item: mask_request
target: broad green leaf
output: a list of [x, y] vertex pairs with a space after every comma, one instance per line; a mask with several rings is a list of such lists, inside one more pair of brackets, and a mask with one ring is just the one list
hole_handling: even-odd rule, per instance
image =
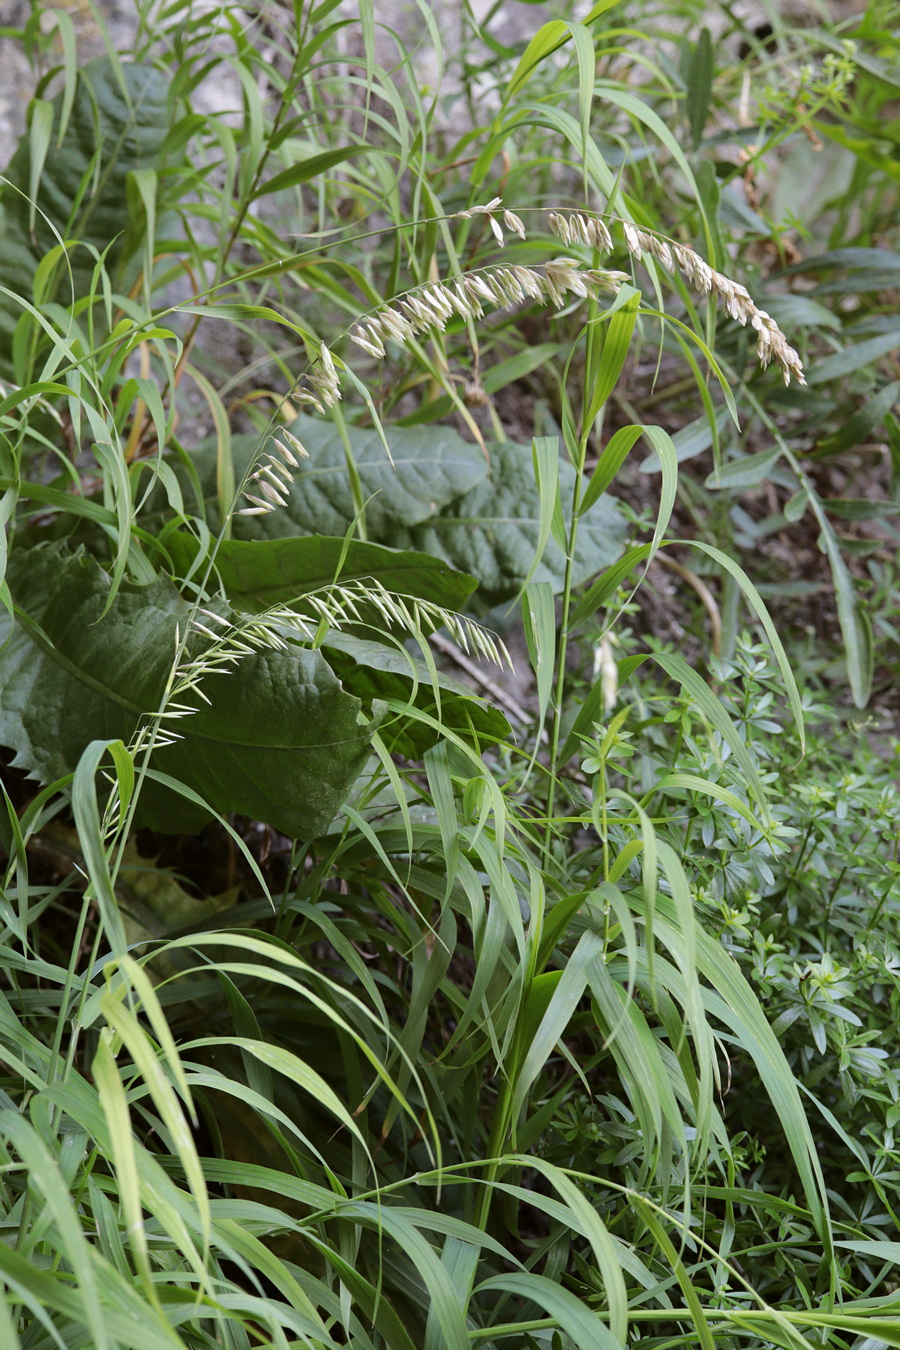
[[722, 568], [733, 576], [744, 596], [764, 628], [772, 647], [786, 688], [791, 709], [800, 738], [801, 748], [805, 751], [805, 730], [801, 699], [793, 669], [776, 627], [758, 591], [741, 567], [728, 555], [703, 541], [693, 540], [689, 541], [671, 541], [686, 543], [713, 558]]
[[763, 811], [767, 810], [765, 793], [757, 769], [724, 705], [709, 688], [699, 674], [691, 668], [681, 656], [673, 653], [654, 653], [652, 657], [670, 676], [681, 684], [696, 703], [703, 714], [730, 748], [752, 792]]
[[652, 544], [632, 545], [621, 558], [601, 575], [579, 602], [571, 616], [570, 625], [572, 629], [577, 628], [611, 597], [639, 563], [650, 558], [653, 548]]
[[592, 424], [617, 384], [629, 352], [640, 305], [641, 294], [629, 286], [620, 293], [602, 327], [596, 325], [591, 328], [587, 377], [588, 387], [585, 394], [585, 424]]
[[815, 517], [820, 530], [820, 540], [828, 558], [834, 586], [849, 683], [854, 702], [860, 709], [867, 704], [871, 692], [874, 664], [873, 634], [868, 614], [858, 600], [853, 579], [844, 561], [837, 536], [826, 514], [825, 504], [820, 499], [813, 484], [794, 455], [788, 453], [787, 457], [808, 499], [808, 505]]
[[[531, 565], [523, 587], [523, 592], [531, 580], [543, 558], [554, 522], [554, 517], [559, 516], [561, 509], [559, 486], [559, 437], [535, 437], [532, 442], [532, 460], [539, 507], [539, 531]], [[557, 543], [563, 549], [566, 542], [558, 528], [553, 532]]]
[[[541, 511], [529, 447], [512, 443], [491, 445], [491, 476], [426, 523], [396, 534], [393, 542], [400, 547], [411, 547], [448, 561], [451, 565], [476, 576], [479, 582], [478, 600], [486, 605], [496, 605], [514, 597], [525, 585], [540, 541]], [[627, 526], [614, 501], [603, 497], [580, 519], [572, 580], [576, 586], [618, 558]], [[552, 537], [532, 580], [549, 582], [557, 593], [563, 587], [566, 559]], [[571, 508], [574, 468], [563, 460], [559, 465], [560, 494], [567, 523]]]
[[[552, 696], [556, 657], [556, 615], [551, 586], [545, 582], [528, 584], [522, 599], [522, 612], [527, 648], [536, 679], [539, 720], [542, 727], [548, 710]], [[539, 738], [535, 738], [535, 745], [539, 745]]]
[[[465, 441], [449, 427], [431, 427], [426, 430], [389, 427], [391, 454], [390, 459], [376, 430], [351, 427], [346, 428], [366, 510], [367, 538], [397, 547], [395, 532], [400, 527], [416, 525], [437, 515], [441, 509], [484, 479], [488, 468], [480, 448]], [[236, 539], [270, 539], [293, 535], [343, 536], [358, 515], [347, 473], [347, 455], [338, 429], [330, 423], [302, 415], [288, 428], [309, 452], [309, 458], [294, 475], [287, 506], [263, 516], [237, 516], [232, 530]], [[206, 440], [193, 455], [206, 498], [215, 499], [214, 445]], [[260, 443], [256, 437], [236, 436], [232, 438], [232, 453], [237, 477], [243, 472]]]
[[[704, 998], [710, 1012], [731, 1029], [752, 1060], [784, 1129], [784, 1138], [792, 1154], [821, 1239], [828, 1250], [832, 1239], [825, 1184], [816, 1146], [801, 1100], [797, 1083], [755, 992], [730, 954], [698, 924], [695, 933], [698, 973], [716, 992]], [[657, 910], [654, 921], [659, 939], [669, 948], [677, 947], [680, 926], [672, 899], [660, 892], [657, 897]], [[632, 900], [633, 907], [638, 912], [642, 901]]]
[[[72, 809], [94, 896], [104, 924], [110, 946], [117, 956], [124, 955], [125, 945], [124, 928], [116, 900], [107, 851], [104, 845], [100, 805], [97, 794], [96, 779], [102, 760], [116, 748], [124, 752], [123, 742], [94, 739], [86, 746], [75, 767], [72, 785]], [[121, 784], [118, 792], [121, 799]]]
[[[413, 704], [407, 716], [386, 718], [380, 725], [379, 735], [392, 750], [410, 757], [418, 757], [440, 737], [432, 719], [438, 718], [438, 706], [433, 685], [433, 674], [421, 659], [411, 656], [403, 647], [395, 648], [378, 641], [369, 641], [331, 630], [322, 640], [321, 652], [347, 691], [367, 702], [374, 699]], [[505, 738], [510, 732], [509, 724], [500, 710], [476, 697], [471, 688], [441, 670], [437, 674], [440, 701], [439, 722], [444, 728], [468, 739], [475, 737], [485, 747]], [[421, 719], [416, 716], [416, 709], [424, 715]]]
[[555, 19], [543, 25], [531, 39], [521, 57], [507, 88], [504, 101], [506, 103], [525, 85], [533, 72], [555, 51], [571, 36], [568, 25], [560, 19]]
[[[9, 569], [10, 589], [22, 614], [11, 633], [7, 616], [2, 616], [0, 663], [0, 741], [16, 751], [16, 763], [48, 782], [74, 768], [88, 743], [99, 737], [130, 742], [137, 728], [159, 709], [175, 655], [176, 631], [187, 632], [192, 610], [165, 577], [145, 587], [126, 582], [105, 617], [101, 618], [110, 582], [97, 563], [85, 555], [50, 546], [16, 554]], [[189, 693], [183, 701], [198, 710], [173, 724], [183, 739], [154, 753], [154, 767], [187, 785], [218, 812], [238, 811], [269, 823], [291, 837], [310, 837], [327, 828], [364, 762], [380, 708], [369, 718], [359, 700], [344, 691], [322, 654], [289, 642], [286, 651], [256, 651], [242, 657], [226, 676], [209, 676], [202, 684], [210, 704]], [[152, 781], [144, 783], [139, 816], [154, 828], [175, 832], [200, 828], [209, 817]], [[191, 655], [201, 655], [208, 643], [191, 639]]]
[[[652, 541], [649, 545], [630, 549], [623, 559], [598, 578], [576, 606], [571, 618], [572, 627], [577, 627], [589, 617], [632, 568], [627, 561], [631, 555], [646, 556], [648, 567], [662, 543], [674, 506], [678, 477], [676, 452], [671, 438], [662, 428], [654, 425], [644, 425], [637, 428], [654, 449], [659, 461], [662, 477], [659, 508], [657, 514]], [[621, 428], [622, 439], [616, 447], [616, 453], [603, 473], [604, 476], [617, 468], [616, 460], [623, 460], [633, 442], [630, 438], [631, 428]], [[588, 490], [588, 496], [592, 495], [593, 482]]]
[[312, 1094], [316, 1101], [337, 1118], [344, 1128], [362, 1142], [362, 1136], [353, 1118], [340, 1098], [318, 1073], [291, 1051], [275, 1044], [242, 1037], [229, 1039], [226, 1043], [221, 1037], [207, 1037], [189, 1042], [187, 1048], [193, 1050], [227, 1043], [257, 1058], [264, 1064], [284, 1075], [296, 1086]]
[[841, 553], [837, 539], [820, 503], [814, 495], [810, 493], [810, 505], [817, 519], [830, 566], [837, 604], [839, 622], [844, 645], [848, 681], [856, 708], [865, 708], [871, 692], [874, 663], [873, 637], [868, 615], [858, 602], [853, 580]]
[[[713, 444], [731, 424], [729, 409], [724, 405], [720, 405], [716, 410], [714, 422], [704, 413], [672, 436], [671, 440], [675, 450], [677, 463], [682, 463], [701, 454]], [[655, 474], [661, 471], [660, 458], [652, 452], [640, 465], [640, 474]]]
[[33, 237], [36, 219], [36, 203], [47, 152], [52, 134], [55, 110], [53, 104], [44, 99], [36, 98], [31, 103], [28, 147], [29, 151], [29, 179], [28, 183], [29, 235]]
[[601, 104], [605, 101], [611, 102], [636, 121], [645, 125], [668, 151], [684, 175], [698, 201], [705, 228], [708, 232], [705, 210], [699, 194], [692, 170], [674, 135], [665, 120], [657, 114], [649, 104], [634, 93], [610, 81], [600, 79], [595, 86], [595, 95]]
[[[527, 83], [532, 73], [571, 37], [575, 37], [575, 29], [583, 25], [572, 25], [558, 19], [553, 19], [543, 25], [529, 42], [521, 57], [505, 92], [504, 105]], [[619, 0], [600, 0], [591, 9], [583, 21], [585, 27], [615, 5]]]
[[[130, 171], [153, 166], [168, 129], [167, 80], [155, 67], [125, 64], [116, 72], [106, 56], [87, 63], [80, 71], [70, 116], [61, 144], [55, 138], [45, 146], [32, 237], [29, 228], [31, 209], [28, 198], [35, 148], [29, 137], [22, 140], [5, 171], [6, 182], [0, 185], [0, 277], [6, 287], [31, 300], [33, 279], [40, 259], [62, 239], [83, 241], [101, 251], [114, 240], [106, 264], [113, 269], [133, 242], [117, 239], [127, 224], [126, 185]], [[0, 295], [0, 374], [9, 373], [13, 329], [22, 311], [7, 294]], [[76, 298], [88, 293], [95, 261], [83, 247], [70, 251], [71, 276]], [[56, 291], [63, 306], [72, 301], [68, 268], [60, 264]], [[65, 115], [65, 91], [52, 101], [54, 125]], [[119, 81], [124, 80], [127, 99]]]
[[764, 831], [764, 825], [756, 819], [751, 811], [734, 793], [718, 784], [693, 774], [676, 772], [662, 776], [653, 786], [653, 794], [669, 789], [680, 789], [705, 795], [721, 802], [743, 818], [756, 830]]
[[[450, 568], [442, 561], [419, 553], [394, 549], [378, 544], [317, 535], [251, 541], [235, 540], [222, 542], [216, 554], [216, 569], [230, 602], [237, 608], [257, 613], [274, 605], [289, 604], [302, 595], [330, 586], [337, 578], [342, 582], [374, 578], [391, 592], [425, 599], [453, 610], [461, 610], [476, 585], [474, 578]], [[168, 535], [164, 544], [180, 576], [186, 576], [200, 551], [197, 539], [181, 530]]]
[[134, 1261], [146, 1294], [158, 1309], [158, 1301], [154, 1290], [147, 1238], [141, 1207], [141, 1188], [135, 1151], [135, 1139], [130, 1119], [126, 1091], [116, 1060], [115, 1037], [110, 1028], [104, 1027], [101, 1032], [91, 1067], [110, 1140], [109, 1156], [114, 1168]]
[[[687, 1152], [685, 1126], [676, 1091], [682, 1088], [681, 1076], [670, 1074], [659, 1042], [640, 1007], [630, 996], [624, 984], [612, 976], [604, 959], [599, 956], [589, 966], [589, 979], [593, 1000], [593, 1013], [616, 1062], [621, 1083], [629, 1098], [646, 1146], [644, 1165], [647, 1173], [652, 1172], [654, 1155], [661, 1155], [661, 1175], [672, 1158], [672, 1137], [678, 1140], [681, 1150]], [[646, 903], [643, 894], [638, 902], [646, 919]]]
[[622, 464], [642, 432], [640, 424], [618, 428], [601, 452], [600, 459], [592, 473], [589, 485], [579, 505], [579, 514], [588, 511], [613, 482]]
[[665, 1257], [668, 1264], [675, 1274], [684, 1295], [685, 1302], [690, 1311], [691, 1317], [696, 1335], [695, 1343], [699, 1350], [716, 1350], [716, 1344], [697, 1289], [682, 1261], [678, 1252], [655, 1213], [648, 1204], [638, 1201], [642, 1218]]

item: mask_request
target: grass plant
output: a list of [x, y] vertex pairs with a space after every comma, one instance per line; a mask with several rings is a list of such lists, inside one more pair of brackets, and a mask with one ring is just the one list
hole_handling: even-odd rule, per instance
[[[856, 584], [816, 483], [817, 451], [798, 445], [805, 384], [825, 381], [785, 278], [773, 303], [737, 275], [752, 238], [729, 242], [728, 183], [710, 158], [735, 69], [717, 66], [711, 33], [674, 54], [649, 11], [639, 32], [603, 0], [579, 18], [536, 20], [527, 41], [509, 46], [466, 10], [455, 68], [469, 121], [455, 129], [421, 74], [422, 47], [448, 65], [435, 13], [417, 6], [410, 31], [391, 31], [371, 4], [269, 4], [253, 12], [180, 1], [140, 4], [132, 46], [84, 62], [68, 11], [41, 9], [15, 33], [37, 72], [28, 128], [0, 183], [0, 462], [4, 537], [0, 741], [6, 748], [0, 904], [0, 1343], [11, 1348], [369, 1350], [900, 1347], [897, 1221], [898, 807], [890, 771], [858, 731], [853, 766], [835, 746], [833, 702], [803, 691], [799, 659], [728, 540], [673, 539], [686, 437], [634, 409], [633, 372], [649, 352], [662, 380], [678, 372], [712, 464], [709, 492], [772, 481], [817, 517], [838, 598], [846, 673], [857, 704], [869, 693], [868, 636]], [[860, 123], [883, 105], [885, 18], [871, 9], [852, 53], [831, 30], [801, 41], [841, 60], [803, 79], [810, 106], [761, 113], [753, 169], [775, 162], [790, 138]], [[681, 651], [629, 628], [652, 564], [677, 547], [736, 601], [706, 679]], [[521, 729], [437, 663], [430, 634], [502, 667], [510, 657], [491, 627], [519, 613], [535, 692]], [[869, 268], [891, 186], [855, 148], [866, 259], [840, 252], [852, 212], [845, 201], [820, 265]], [[870, 385], [826, 454], [893, 422], [878, 369], [884, 344], [866, 348]], [[655, 508], [643, 514], [616, 498], [638, 444], [650, 451]], [[743, 444], [727, 418], [770, 431], [773, 445]], [[587, 686], [572, 671], [581, 643], [598, 658]], [[770, 56], [758, 37], [741, 60], [751, 73]]]

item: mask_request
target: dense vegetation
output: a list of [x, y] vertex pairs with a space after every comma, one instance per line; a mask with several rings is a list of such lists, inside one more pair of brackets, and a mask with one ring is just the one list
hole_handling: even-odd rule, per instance
[[0, 916], [0, 1342], [5, 1350], [308, 1347], [312, 1350], [641, 1350], [900, 1346], [900, 796], [896, 785], [900, 332], [898, 11], [880, 0], [841, 22], [740, 19], [730, 4], [533, 6], [516, 34], [498, 4], [477, 20], [464, 3], [387, 15], [369, 1], [249, 5], [141, 0], [120, 51], [97, 10], [35, 3], [23, 26], [0, 30], [34, 73], [27, 127], [0, 180], [0, 743], [4, 748]]

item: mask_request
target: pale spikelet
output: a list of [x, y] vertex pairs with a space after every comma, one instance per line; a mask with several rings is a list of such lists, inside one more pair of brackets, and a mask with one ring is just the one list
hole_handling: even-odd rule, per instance
[[325, 344], [321, 342], [319, 350], [319, 363], [308, 376], [308, 381], [325, 407], [329, 407], [341, 399], [340, 383], [331, 353]]
[[[503, 247], [504, 241], [503, 229], [492, 213], [502, 204], [502, 198], [496, 197], [486, 204], [472, 207], [455, 214], [457, 219], [469, 219], [477, 215], [486, 216], [490, 227], [499, 245]], [[504, 211], [504, 222], [524, 238], [524, 228], [521, 221], [510, 212]], [[518, 224], [509, 224], [513, 220]]]
[[588, 298], [588, 290], [576, 261], [568, 258], [558, 258], [548, 262], [545, 266], [545, 278], [546, 284], [561, 295], [569, 291], [582, 298]]
[[495, 298], [484, 277], [476, 273], [466, 275], [464, 283], [467, 293], [471, 296], [476, 296], [493, 304]]
[[613, 652], [611, 639], [609, 634], [604, 634], [599, 644], [594, 650], [594, 679], [600, 678], [604, 709], [607, 715], [613, 710], [617, 701], [618, 687], [618, 666]]
[[645, 243], [649, 245], [649, 236], [640, 231], [629, 222], [623, 222], [623, 231], [627, 249], [638, 260], [646, 250]]
[[801, 385], [806, 383], [801, 360], [798, 353], [789, 344], [778, 326], [765, 311], [759, 310], [754, 307], [755, 313], [747, 318], [757, 333], [757, 356], [764, 368], [772, 361], [780, 366], [785, 385], [789, 384], [792, 377]]
[[356, 343], [356, 346], [361, 347], [377, 360], [381, 360], [385, 354], [385, 348], [375, 334], [365, 325], [361, 324], [351, 332], [351, 340]]
[[507, 229], [518, 235], [522, 240], [526, 240], [526, 233], [524, 225], [519, 216], [507, 209], [503, 213], [503, 221]]
[[548, 219], [549, 229], [560, 238], [567, 246], [571, 241], [571, 231], [567, 218], [554, 212], [550, 212]]
[[676, 266], [682, 273], [701, 294], [709, 294], [714, 288], [714, 279], [718, 274], [694, 251], [680, 244], [675, 244], [672, 249], [673, 257]]
[[299, 468], [301, 459], [309, 459], [309, 453], [296, 436], [287, 429], [283, 429], [279, 438], [275, 438], [273, 443], [285, 462], [292, 468]]
[[295, 435], [283, 428], [279, 437], [273, 437], [271, 445], [276, 453], [268, 452], [247, 480], [242, 496], [251, 504], [236, 511], [235, 515], [248, 516], [262, 515], [286, 505], [294, 475], [292, 471], [300, 468], [301, 461], [309, 457], [308, 452]]
[[583, 268], [576, 259], [563, 257], [547, 261], [542, 270], [518, 265], [510, 267], [502, 266], [464, 274], [450, 282], [427, 283], [354, 324], [349, 336], [372, 355], [383, 356], [386, 341], [405, 342], [411, 337], [430, 329], [442, 330], [454, 313], [467, 320], [482, 317], [486, 307], [505, 309], [529, 299], [561, 308], [570, 296], [595, 300], [602, 294], [614, 294], [629, 278], [626, 273], [597, 268]]
[[524, 294], [535, 300], [542, 301], [545, 296], [538, 276], [530, 267], [516, 266], [510, 270], [517, 284]]
[[603, 221], [597, 218], [588, 218], [589, 242], [601, 252], [611, 252], [613, 248], [613, 242], [608, 229]]
[[549, 227], [565, 244], [582, 243], [601, 252], [611, 252], [613, 247], [612, 239], [606, 226], [600, 219], [580, 213], [573, 213], [566, 216], [551, 211], [548, 218]]
[[672, 251], [667, 241], [655, 236], [649, 236], [650, 250], [655, 258], [670, 272], [673, 272], [675, 267]]
[[468, 219], [475, 215], [482, 214], [489, 214], [498, 208], [502, 203], [502, 197], [496, 197], [486, 204], [482, 205], [478, 205], [456, 213], [457, 218], [464, 219]]
[[746, 288], [713, 268], [692, 249], [680, 243], [661, 239], [624, 221], [622, 226], [627, 248], [632, 256], [639, 259], [645, 254], [651, 255], [670, 271], [679, 271], [696, 291], [704, 295], [715, 296], [728, 316], [743, 325], [750, 325], [757, 334], [757, 357], [764, 368], [773, 362], [779, 366], [785, 386], [793, 379], [800, 385], [806, 384], [800, 355], [789, 344], [784, 334], [768, 313], [758, 308]]

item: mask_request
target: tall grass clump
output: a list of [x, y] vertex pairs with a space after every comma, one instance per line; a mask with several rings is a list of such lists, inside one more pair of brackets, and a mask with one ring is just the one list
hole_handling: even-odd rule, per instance
[[[848, 780], [822, 727], [831, 713], [799, 688], [794, 651], [735, 553], [707, 533], [676, 539], [683, 440], [632, 404], [631, 374], [649, 358], [667, 378], [676, 359], [724, 479], [735, 470], [720, 411], [774, 425], [773, 391], [800, 392], [811, 374], [773, 305], [733, 275], [717, 198], [697, 156], [709, 113], [702, 51], [680, 88], [665, 50], [603, 3], [508, 46], [465, 12], [454, 69], [427, 5], [395, 31], [371, 5], [270, 5], [258, 13], [179, 1], [141, 4], [127, 53], [110, 41], [100, 8], [81, 21], [48, 8], [11, 35], [35, 67], [35, 99], [0, 192], [0, 483], [4, 526], [0, 741], [5, 748], [0, 979], [1, 1341], [4, 1347], [355, 1347], [374, 1350], [852, 1347], [898, 1346], [894, 1075], [885, 1062], [896, 1000], [896, 792], [863, 743]], [[668, 557], [715, 613], [704, 572], [733, 594], [732, 638], [696, 658], [632, 627], [639, 599]], [[845, 636], [862, 623], [841, 551], [826, 538]], [[635, 503], [631, 457], [642, 443], [654, 504]], [[661, 91], [688, 103], [688, 134], [655, 110]], [[467, 109], [462, 126], [444, 122], [443, 76]], [[528, 693], [509, 692], [510, 646], [530, 673]], [[894, 847], [893, 862], [865, 853], [874, 836]], [[859, 702], [864, 691], [848, 646], [845, 668]], [[786, 775], [798, 774], [800, 809], [786, 800]], [[586, 683], [574, 667], [587, 647], [595, 668]], [[842, 917], [836, 944], [820, 907]]]

